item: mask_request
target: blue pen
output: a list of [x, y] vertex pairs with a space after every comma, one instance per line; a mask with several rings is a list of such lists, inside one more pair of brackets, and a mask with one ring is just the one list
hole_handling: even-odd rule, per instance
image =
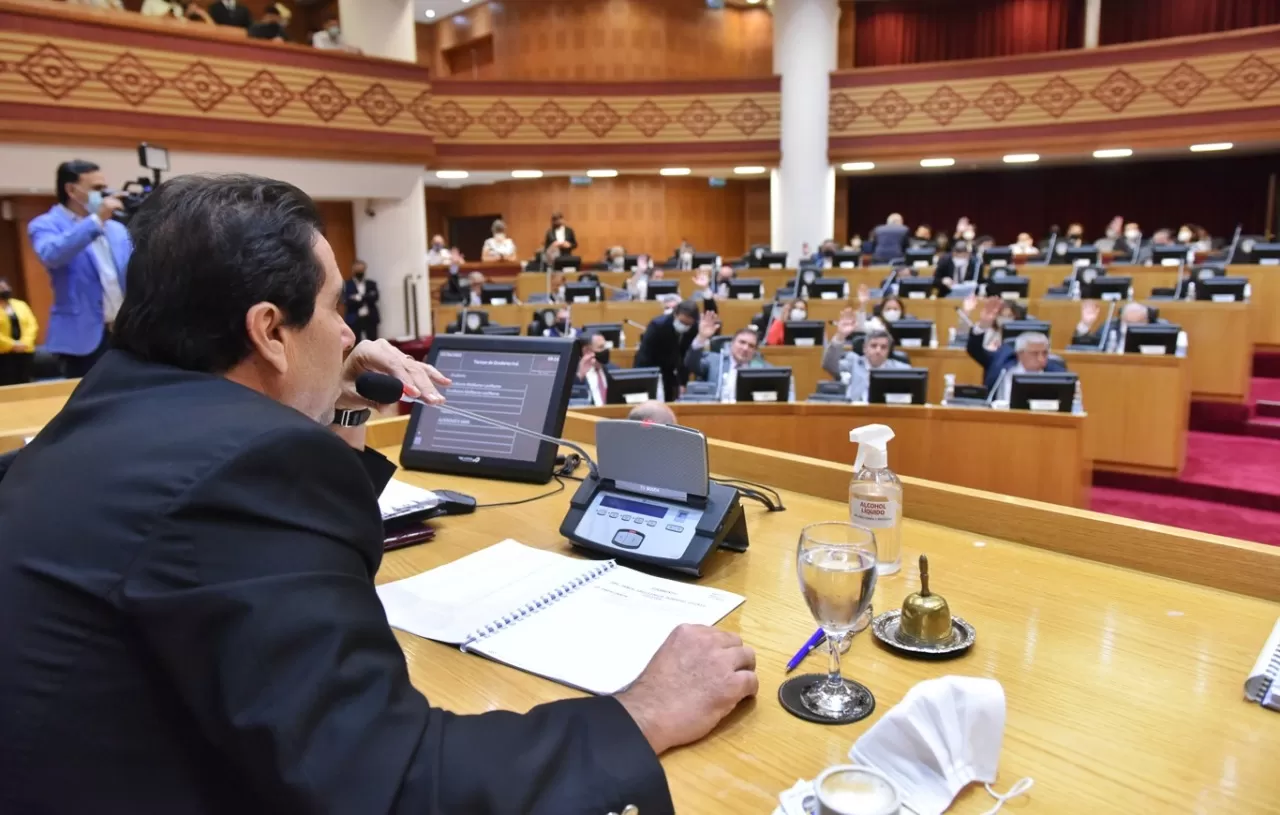
[[786, 668], [786, 673], [789, 673], [795, 669], [811, 651], [818, 647], [826, 637], [824, 631], [820, 628], [811, 636], [801, 648], [788, 662]]

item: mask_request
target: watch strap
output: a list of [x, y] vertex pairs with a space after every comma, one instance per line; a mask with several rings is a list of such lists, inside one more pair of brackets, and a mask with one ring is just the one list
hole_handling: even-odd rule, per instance
[[369, 408], [361, 409], [335, 409], [333, 424], [345, 427], [356, 427], [365, 424], [370, 418], [373, 411]]

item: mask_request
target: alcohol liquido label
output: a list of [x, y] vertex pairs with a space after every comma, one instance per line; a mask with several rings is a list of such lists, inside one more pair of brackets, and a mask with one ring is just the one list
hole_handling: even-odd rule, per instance
[[878, 496], [854, 496], [851, 501], [851, 520], [857, 525], [872, 528], [888, 528], [893, 527], [898, 516], [898, 508], [897, 503], [888, 497]]

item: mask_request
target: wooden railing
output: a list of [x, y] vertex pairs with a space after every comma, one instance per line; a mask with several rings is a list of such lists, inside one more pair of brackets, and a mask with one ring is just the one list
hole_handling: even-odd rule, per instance
[[830, 97], [830, 156], [833, 161], [861, 158], [910, 159], [930, 156], [989, 156], [1007, 152], [1076, 152], [1105, 147], [1186, 147], [1194, 142], [1274, 140], [1280, 133], [1280, 25], [1205, 36], [1014, 57], [843, 71], [832, 74]]

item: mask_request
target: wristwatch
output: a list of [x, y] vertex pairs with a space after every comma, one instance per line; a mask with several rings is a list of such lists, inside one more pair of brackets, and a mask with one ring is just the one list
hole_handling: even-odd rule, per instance
[[370, 419], [373, 411], [369, 408], [362, 409], [335, 409], [333, 424], [344, 427], [357, 427], [363, 425]]

